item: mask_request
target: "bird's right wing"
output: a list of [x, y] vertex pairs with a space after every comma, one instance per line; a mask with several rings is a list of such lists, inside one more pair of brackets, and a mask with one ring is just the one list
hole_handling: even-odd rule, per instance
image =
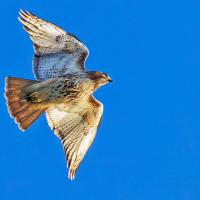
[[67, 161], [67, 166], [69, 167], [69, 171], [68, 176], [70, 179], [74, 179], [76, 171], [84, 156], [95, 138], [97, 129], [101, 119], [103, 111], [103, 105], [91, 96], [86, 102], [82, 102], [85, 106], [79, 105], [75, 112], [71, 112], [67, 111], [65, 105], [61, 105], [51, 108], [47, 109], [47, 119], [50, 127], [54, 130], [56, 135], [60, 138], [64, 147], [65, 152]]
[[84, 70], [85, 61], [89, 53], [87, 48], [79, 39], [55, 25], [40, 18], [29, 12], [21, 10], [19, 20], [24, 26], [24, 28], [28, 33], [30, 37], [34, 44], [35, 53], [33, 63], [33, 70], [35, 75], [38, 80], [44, 80], [55, 77], [58, 77], [68, 73]]

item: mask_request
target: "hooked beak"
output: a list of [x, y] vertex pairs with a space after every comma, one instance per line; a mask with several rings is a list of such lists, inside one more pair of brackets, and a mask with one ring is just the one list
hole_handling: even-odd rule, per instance
[[113, 82], [113, 81], [108, 75], [108, 80], [109, 82]]

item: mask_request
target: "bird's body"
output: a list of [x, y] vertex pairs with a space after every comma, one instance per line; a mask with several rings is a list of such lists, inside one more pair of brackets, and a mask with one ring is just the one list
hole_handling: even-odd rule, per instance
[[38, 103], [43, 103], [51, 105], [51, 104], [55, 105], [56, 104], [65, 103], [68, 105], [73, 104], [78, 101], [83, 97], [87, 96], [93, 93], [94, 91], [94, 86], [90, 80], [84, 76], [80, 77], [79, 76], [78, 74], [69, 74], [62, 77], [49, 79], [48, 80], [36, 83], [29, 86], [23, 91], [24, 97], [25, 98], [30, 102], [40, 104]]
[[88, 49], [76, 37], [51, 23], [41, 19], [28, 12], [21, 11], [19, 20], [21, 21], [25, 29], [29, 34], [34, 44], [35, 54], [33, 64], [33, 70], [37, 80], [30, 80], [8, 77], [6, 81], [6, 90], [5, 94], [9, 111], [11, 115], [19, 125], [20, 129], [25, 130], [44, 112], [46, 111], [47, 120], [49, 125], [54, 131], [56, 135], [60, 138], [63, 144], [69, 169], [69, 178], [73, 180], [76, 171], [85, 154], [95, 138], [96, 133], [103, 111], [103, 104], [96, 100], [92, 95], [95, 90], [111, 81], [110, 77], [104, 73], [84, 70], [85, 60], [88, 55]]

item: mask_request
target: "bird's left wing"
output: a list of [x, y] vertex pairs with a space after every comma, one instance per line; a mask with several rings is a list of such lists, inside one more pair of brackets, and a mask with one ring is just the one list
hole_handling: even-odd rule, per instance
[[19, 20], [24, 26], [24, 29], [28, 32], [30, 37], [34, 44], [34, 48], [35, 52], [33, 63], [33, 71], [35, 75], [38, 80], [45, 80], [49, 78], [58, 77], [68, 73], [84, 70], [85, 61], [89, 53], [87, 48], [78, 38], [67, 32], [66, 32], [61, 28], [55, 25], [40, 18], [29, 12], [21, 10]]
[[70, 179], [74, 179], [76, 171], [84, 156], [91, 145], [96, 135], [96, 132], [102, 116], [103, 110], [103, 105], [93, 97], [91, 95], [87, 101], [88, 102], [82, 102], [85, 106], [80, 105], [75, 112], [70, 112], [66, 111], [66, 105], [61, 105], [51, 108], [47, 109], [47, 120], [50, 127], [54, 130], [56, 135], [61, 139], [65, 151], [67, 162], [67, 166], [69, 167], [69, 171], [68, 176]]

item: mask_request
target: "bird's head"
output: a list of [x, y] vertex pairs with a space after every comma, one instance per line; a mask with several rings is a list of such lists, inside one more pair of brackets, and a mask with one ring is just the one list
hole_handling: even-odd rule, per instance
[[96, 71], [89, 71], [88, 73], [87, 71], [88, 78], [93, 81], [94, 81], [96, 88], [96, 89], [104, 85], [110, 83], [108, 82], [112, 82], [112, 79], [105, 73], [100, 72]]

